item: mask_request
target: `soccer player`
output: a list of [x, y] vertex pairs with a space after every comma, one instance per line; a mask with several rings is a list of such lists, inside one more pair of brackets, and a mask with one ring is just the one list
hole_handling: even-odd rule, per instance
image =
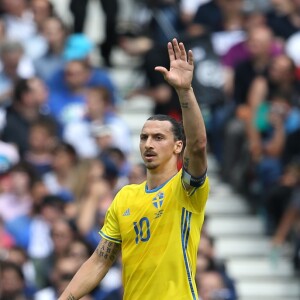
[[[144, 183], [137, 185], [130, 185], [123, 187], [114, 200], [107, 212], [104, 227], [99, 231], [102, 238], [96, 250], [86, 262], [82, 265], [61, 296], [58, 300], [70, 300], [79, 299], [97, 286], [121, 252], [124, 290], [124, 299], [132, 300], [175, 299], [198, 299], [197, 290], [195, 282], [197, 252], [204, 216], [204, 212], [209, 190], [208, 179], [206, 175], [207, 167], [206, 147], [207, 143], [205, 125], [191, 85], [194, 67], [192, 50], [186, 52], [184, 45], [175, 39], [167, 44], [170, 61], [170, 70], [160, 66], [155, 69], [162, 74], [165, 79], [177, 92], [182, 109], [182, 120], [185, 133], [185, 138], [180, 124], [168, 116], [154, 115], [145, 122], [140, 135], [140, 152], [147, 169], [147, 178]], [[183, 151], [183, 167], [178, 171], [178, 161]]]

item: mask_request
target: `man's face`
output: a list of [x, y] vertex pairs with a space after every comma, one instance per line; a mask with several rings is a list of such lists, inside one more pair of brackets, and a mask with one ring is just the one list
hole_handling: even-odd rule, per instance
[[30, 78], [29, 85], [33, 103], [38, 106], [40, 106], [46, 103], [48, 98], [48, 90], [45, 84], [41, 79], [37, 78], [32, 78], [31, 80]]
[[21, 58], [22, 54], [22, 52], [17, 50], [13, 51], [12, 52], [3, 54], [1, 58], [3, 64], [3, 68], [8, 76], [12, 78], [16, 78], [17, 76], [17, 68]]
[[224, 290], [224, 283], [222, 278], [220, 274], [218, 272], [210, 271], [206, 272], [204, 272], [200, 278], [199, 286], [200, 286], [199, 290], [199, 294], [203, 300], [210, 300], [215, 299], [215, 295], [219, 294], [219, 293], [223, 288]]
[[60, 25], [59, 21], [54, 18], [48, 18], [43, 24], [43, 34], [50, 46], [51, 47], [52, 47], [56, 45], [61, 44], [64, 42], [65, 36], [65, 31], [61, 24]]
[[266, 28], [262, 27], [251, 30], [249, 33], [249, 37], [247, 42], [249, 53], [250, 51], [251, 56], [256, 58], [257, 57], [266, 56], [270, 54], [270, 51], [272, 43], [272, 34], [270, 30]]
[[230, 13], [237, 12], [241, 12], [243, 7], [243, 1], [239, 0], [218, 0], [218, 3], [222, 11], [226, 13], [227, 12], [232, 12]]
[[92, 120], [96, 119], [103, 118], [105, 111], [105, 102], [101, 94], [94, 91], [88, 91], [86, 99], [86, 104], [87, 114]]
[[161, 165], [166, 163], [174, 158], [176, 163], [177, 158], [182, 148], [182, 141], [175, 141], [171, 123], [168, 121], [163, 121], [151, 120], [146, 122], [144, 126], [140, 135], [140, 152], [145, 164], [148, 169], [155, 169]]
[[78, 89], [84, 87], [88, 79], [89, 72], [88, 71], [86, 67], [81, 62], [77, 61], [71, 61], [66, 65], [65, 72], [65, 78], [66, 82], [70, 89]]
[[5, 11], [6, 12], [13, 15], [20, 15], [25, 7], [26, 7], [26, 3], [25, 0], [2, 0], [2, 4]]
[[6, 299], [13, 299], [17, 295], [22, 292], [22, 291], [24, 287], [24, 283], [23, 281], [18, 274], [14, 269], [10, 268], [3, 271], [1, 275], [0, 281], [1, 283], [0, 287], [4, 298], [7, 297]]
[[286, 82], [286, 80], [290, 80], [293, 79], [294, 72], [293, 68], [292, 63], [288, 57], [284, 55], [282, 55], [275, 57], [272, 61], [269, 70], [269, 74], [271, 78], [272, 81], [278, 83]]

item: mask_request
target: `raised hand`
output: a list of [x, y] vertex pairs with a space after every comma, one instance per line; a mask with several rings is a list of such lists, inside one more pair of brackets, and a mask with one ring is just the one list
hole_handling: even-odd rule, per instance
[[192, 80], [194, 68], [193, 55], [190, 49], [187, 54], [183, 43], [178, 43], [177, 39], [174, 38], [171, 42], [168, 43], [168, 50], [170, 62], [170, 70], [168, 70], [164, 67], [160, 66], [155, 67], [155, 70], [161, 72], [167, 82], [177, 90], [180, 89], [190, 89]]

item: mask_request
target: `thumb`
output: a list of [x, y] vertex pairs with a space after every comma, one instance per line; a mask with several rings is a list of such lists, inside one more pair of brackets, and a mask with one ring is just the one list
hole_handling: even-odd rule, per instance
[[155, 71], [157, 71], [161, 73], [163, 73], [161, 74], [165, 77], [167, 75], [168, 71], [165, 67], [160, 66], [156, 66], [158, 67], [155, 67]]

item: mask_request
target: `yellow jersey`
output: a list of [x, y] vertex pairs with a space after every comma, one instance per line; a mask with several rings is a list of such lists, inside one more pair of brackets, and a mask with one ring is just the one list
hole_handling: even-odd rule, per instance
[[121, 244], [122, 254], [122, 272], [124, 291], [124, 299], [128, 300], [179, 299], [198, 299], [197, 290], [195, 280], [197, 252], [200, 239], [201, 230], [204, 219], [205, 206], [209, 190], [208, 177], [202, 186], [189, 193], [184, 189], [181, 179], [182, 175], [182, 169], [176, 175], [162, 185], [152, 190], [147, 190], [146, 182], [139, 185], [129, 185], [122, 188], [116, 196], [106, 214], [104, 226], [99, 232], [102, 237], [110, 241]]

